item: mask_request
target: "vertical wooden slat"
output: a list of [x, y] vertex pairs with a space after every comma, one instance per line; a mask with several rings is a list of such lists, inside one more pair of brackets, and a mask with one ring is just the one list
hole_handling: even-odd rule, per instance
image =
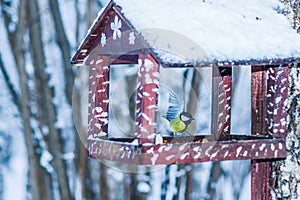
[[[252, 89], [251, 87], [252, 95], [252, 118], [251, 129], [252, 135], [261, 135], [266, 133], [267, 124], [266, 123], [267, 109], [266, 111], [267, 93], [267, 67], [263, 66], [251, 66], [251, 83]], [[251, 200], [264, 200], [269, 199], [269, 195], [270, 191], [269, 189], [270, 167], [270, 162], [266, 161], [255, 160], [251, 160]]]
[[264, 135], [268, 134], [277, 137], [284, 137], [286, 130], [286, 117], [287, 115], [286, 108], [288, 92], [288, 66], [253, 66], [252, 69], [252, 131], [252, 135]]
[[[268, 135], [276, 137], [285, 137], [286, 129], [286, 111], [288, 80], [288, 71], [287, 67], [280, 66], [252, 66], [252, 131], [252, 135]], [[272, 161], [251, 160], [251, 174], [252, 178], [251, 183], [252, 200], [261, 199], [270, 199], [270, 181], [271, 165]]]
[[252, 135], [261, 135], [266, 134], [266, 121], [265, 123], [266, 116], [266, 112], [267, 82], [267, 67], [265, 66], [252, 66], [251, 69], [251, 89], [252, 95], [251, 93], [252, 99], [252, 118], [251, 129]]
[[251, 200], [268, 200], [271, 198], [270, 193], [270, 174], [271, 162], [263, 160], [251, 160]]
[[213, 78], [212, 79], [212, 113], [211, 130], [212, 134], [216, 140], [222, 140], [226, 138], [226, 134], [230, 134], [230, 129], [231, 95], [232, 72], [232, 68], [226, 68], [218, 67], [214, 66], [212, 74]]
[[281, 138], [286, 136], [286, 123], [287, 111], [288, 89], [288, 66], [279, 66], [281, 67], [273, 66], [268, 67], [267, 100], [267, 117], [266, 121], [267, 127], [267, 134], [272, 135], [276, 138]]
[[95, 121], [94, 117], [95, 113], [94, 104], [95, 106], [95, 100], [94, 98], [97, 85], [96, 84], [96, 70], [95, 61], [94, 59], [90, 59], [87, 64], [89, 67], [89, 88], [88, 103], [89, 101], [88, 108], [88, 128], [87, 132], [88, 134], [88, 138], [93, 135], [95, 125]]
[[100, 137], [107, 136], [108, 130], [108, 118], [109, 96], [109, 65], [109, 61], [108, 57], [104, 56], [100, 56], [92, 55], [87, 64], [90, 66], [89, 97], [89, 114], [88, 121], [89, 119], [88, 128], [88, 137], [92, 136], [95, 138]]
[[151, 55], [147, 54], [148, 55], [139, 55], [139, 60], [140, 68], [138, 74], [137, 92], [136, 113], [135, 136], [138, 138], [139, 144], [148, 143], [155, 143], [156, 121], [157, 105], [158, 101], [157, 98], [159, 79], [159, 69], [158, 65]]

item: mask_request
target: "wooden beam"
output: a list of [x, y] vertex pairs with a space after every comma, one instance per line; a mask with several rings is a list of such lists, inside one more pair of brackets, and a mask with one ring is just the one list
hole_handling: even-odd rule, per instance
[[[135, 140], [124, 142], [99, 139], [95, 139], [93, 140], [88, 140], [89, 144], [89, 151], [91, 156], [95, 158], [140, 165], [178, 164], [213, 161], [232, 160], [256, 159], [277, 158], [281, 158], [285, 156], [285, 151], [283, 151], [284, 139], [266, 139], [254, 140], [206, 142], [190, 142], [190, 140], [186, 142], [173, 143], [157, 145], [153, 144], [141, 145], [136, 144]], [[259, 162], [258, 169], [256, 166], [257, 171], [252, 171], [260, 175], [260, 168], [261, 166]], [[254, 188], [260, 193], [259, 188], [261, 185]], [[261, 183], [256, 178], [255, 181]], [[261, 177], [257, 176], [256, 177], [261, 179]]]
[[[286, 109], [288, 91], [288, 70], [287, 66], [252, 66], [252, 114], [252, 135], [269, 135], [275, 138], [279, 138], [284, 141], [281, 147], [282, 153], [286, 154], [285, 147], [286, 123], [286, 118], [287, 114]], [[270, 199], [271, 165], [275, 160], [261, 161], [263, 160], [251, 160], [251, 199], [255, 200], [259, 199], [266, 200]], [[274, 146], [273, 150], [278, 151]]]
[[251, 103], [252, 101], [252, 114], [251, 129], [252, 135], [262, 135], [266, 134], [266, 125], [265, 121], [266, 117], [266, 101], [267, 93], [266, 95], [267, 89], [267, 67], [265, 66], [252, 66], [251, 69], [251, 89], [252, 95], [251, 93], [252, 98]]
[[266, 123], [267, 127], [267, 133], [275, 137], [284, 138], [286, 137], [287, 112], [288, 90], [288, 65], [283, 65], [279, 67], [278, 66], [268, 67], [267, 95], [267, 119]]
[[251, 160], [251, 200], [269, 200], [271, 196], [270, 195], [270, 168], [271, 163], [270, 161], [260, 160]]
[[122, 55], [113, 60], [111, 64], [138, 64], [138, 55]]
[[110, 70], [109, 63], [109, 58], [105, 56], [96, 55], [92, 55], [89, 59], [87, 64], [88, 64], [90, 68], [89, 87], [89, 100], [88, 133], [88, 138], [90, 137], [97, 138], [106, 137], [108, 133], [108, 127], [109, 91], [109, 74]]
[[[267, 66], [251, 66], [251, 83], [252, 89], [251, 87], [252, 95], [252, 118], [251, 129], [252, 135], [262, 135], [266, 134], [267, 124], [265, 119], [267, 115], [266, 109], [267, 95]], [[261, 200], [265, 200], [269, 199], [269, 194], [270, 192], [269, 187], [269, 183], [270, 173], [269, 175], [270, 167], [270, 162], [267, 162], [255, 160], [251, 160], [251, 200], [255, 200], [259, 199]]]
[[224, 140], [227, 134], [230, 134], [230, 129], [231, 107], [231, 94], [232, 72], [232, 68], [225, 68], [213, 66], [212, 71], [213, 69], [212, 76], [212, 110], [211, 133], [214, 134], [215, 140]]
[[158, 74], [159, 69], [158, 65], [154, 59], [150, 54], [145, 55], [141, 54], [139, 57], [139, 62], [140, 66], [138, 74], [137, 92], [136, 109], [135, 137], [138, 138], [139, 144], [150, 143], [154, 144], [156, 133], [156, 119], [158, 99], [157, 98], [159, 83], [159, 72]]

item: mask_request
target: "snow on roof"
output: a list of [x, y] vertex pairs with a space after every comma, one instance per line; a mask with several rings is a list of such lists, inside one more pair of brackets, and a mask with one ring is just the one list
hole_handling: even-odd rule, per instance
[[271, 60], [293, 58], [300, 58], [300, 37], [291, 26], [286, 16], [280, 13], [280, 11], [283, 5], [277, 0], [184, 0], [114, 0], [122, 9], [122, 13], [130, 22], [142, 35], [149, 45], [154, 48], [154, 52], [166, 63], [179, 63], [190, 62], [194, 63], [205, 62], [209, 59], [216, 62], [233, 61], [258, 60]]

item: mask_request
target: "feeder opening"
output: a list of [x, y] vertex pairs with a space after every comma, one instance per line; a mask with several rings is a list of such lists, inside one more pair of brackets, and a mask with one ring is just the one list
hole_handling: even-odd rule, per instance
[[[210, 128], [211, 112], [211, 68], [206, 67], [204, 68], [169, 68], [161, 67], [160, 72], [159, 94], [158, 98], [157, 127], [157, 134], [161, 134], [163, 136], [186, 136], [207, 135], [211, 134]], [[173, 118], [179, 116], [183, 112], [191, 113], [194, 119], [186, 131], [176, 133], [170, 125]], [[171, 118], [167, 116], [171, 111], [175, 112]]]
[[138, 69], [138, 65], [132, 64], [127, 65], [110, 65], [110, 83], [109, 94], [110, 98], [109, 111], [109, 115], [108, 134], [108, 138], [123, 138], [134, 137], [134, 131], [136, 100], [137, 75]]
[[232, 94], [231, 99], [232, 97], [231, 110], [231, 134], [242, 135], [251, 135], [251, 66], [232, 66]]

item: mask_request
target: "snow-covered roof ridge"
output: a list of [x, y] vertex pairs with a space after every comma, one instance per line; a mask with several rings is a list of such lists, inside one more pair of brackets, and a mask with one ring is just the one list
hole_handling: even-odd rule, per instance
[[[197, 65], [200, 63], [233, 65], [236, 64], [261, 64], [286, 62], [295, 60], [300, 58], [300, 36], [291, 26], [288, 19], [281, 12], [283, 6], [279, 0], [197, 0], [111, 0], [107, 7], [114, 6], [121, 10], [123, 16], [136, 30], [140, 34], [156, 55], [159, 61], [172, 65], [177, 65], [186, 64]], [[98, 16], [90, 30], [93, 30], [93, 26], [98, 26], [102, 15], [106, 12], [102, 10]], [[84, 41], [88, 40], [88, 34]], [[80, 48], [85, 45], [83, 43]]]

